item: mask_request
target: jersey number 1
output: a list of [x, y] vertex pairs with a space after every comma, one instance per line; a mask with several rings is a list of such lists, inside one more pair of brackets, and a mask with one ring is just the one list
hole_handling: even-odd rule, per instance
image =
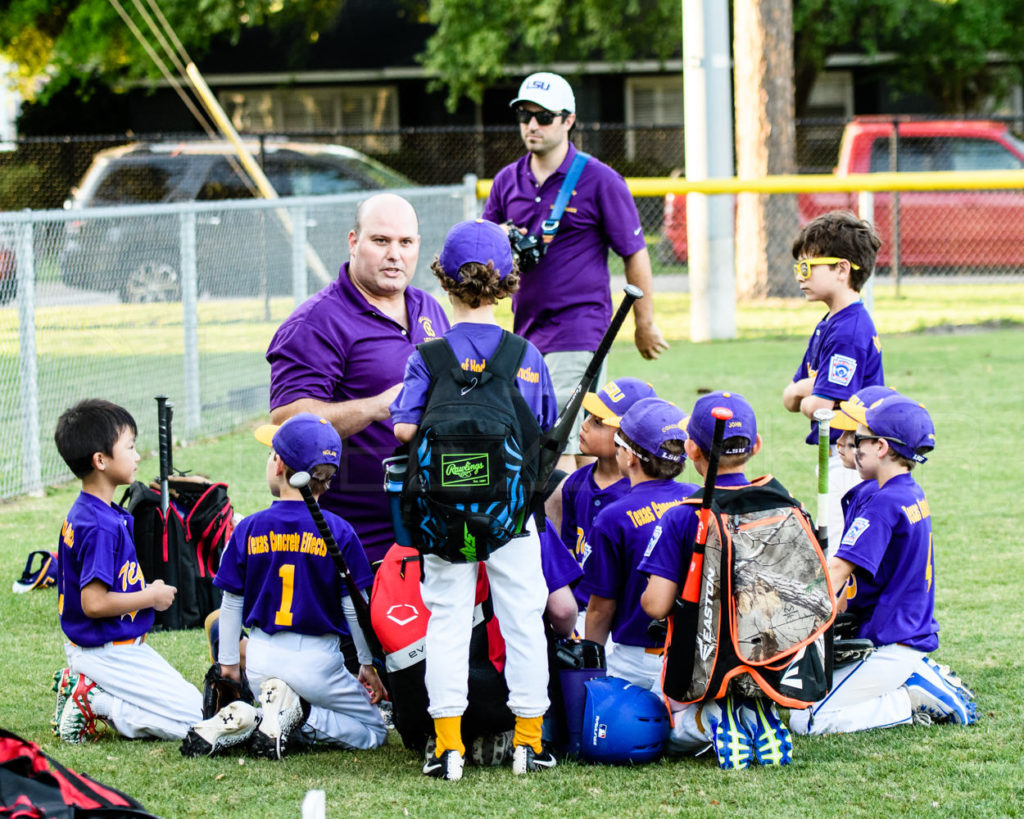
[[294, 564], [284, 564], [279, 567], [279, 574], [282, 584], [281, 606], [275, 614], [275, 625], [289, 628], [292, 624], [293, 616], [291, 611], [294, 589], [294, 578], [295, 568]]

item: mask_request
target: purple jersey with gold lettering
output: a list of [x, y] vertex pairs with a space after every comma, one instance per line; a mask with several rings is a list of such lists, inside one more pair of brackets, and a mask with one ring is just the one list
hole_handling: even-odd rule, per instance
[[540, 545], [542, 569], [549, 593], [553, 592], [562, 587], [576, 583], [583, 574], [582, 570], [571, 553], [567, 548], [554, 530], [553, 525], [548, 521], [544, 532], [540, 533]]
[[612, 636], [615, 642], [632, 646], [655, 647], [661, 644], [647, 634], [651, 618], [643, 612], [639, 602], [648, 580], [638, 569], [652, 533], [664, 514], [695, 492], [697, 485], [669, 480], [649, 480], [632, 487], [626, 494], [609, 505], [597, 516], [591, 534], [591, 553], [585, 564], [580, 589], [583, 593], [616, 600], [616, 608], [612, 621]]
[[[572, 551], [579, 565], [583, 568], [591, 551], [589, 537], [594, 521], [602, 510], [629, 491], [630, 481], [624, 477], [605, 488], [598, 487], [593, 478], [594, 464], [588, 464], [576, 470], [567, 477], [562, 487], [562, 510], [561, 539]], [[580, 605], [586, 607], [590, 595], [585, 595], [577, 588], [574, 592]]]
[[[540, 353], [533, 345], [528, 343], [515, 383], [543, 430], [549, 429], [557, 418], [557, 403], [548, 370]], [[488, 356], [493, 355], [501, 339], [503, 331], [499, 325], [463, 322], [453, 326], [444, 336], [464, 370], [477, 373], [484, 369]], [[426, 405], [431, 381], [430, 375], [418, 350], [408, 357], [402, 391], [391, 405], [391, 416], [394, 423], [418, 424]]]
[[848, 592], [848, 611], [860, 616], [861, 624], [858, 637], [870, 639], [877, 646], [899, 643], [928, 653], [938, 647], [938, 625], [934, 615], [934, 562], [930, 510], [923, 491], [908, 472], [891, 478], [867, 499], [847, 526], [835, 556], [856, 565]]
[[[677, 583], [681, 592], [689, 569], [697, 529], [699, 507], [692, 505], [676, 506], [668, 511], [651, 533], [651, 537], [639, 566], [639, 571], [645, 575], [654, 575]], [[725, 473], [717, 476], [715, 486], [725, 488], [735, 488], [748, 485], [748, 481], [744, 473]]]
[[[243, 597], [243, 624], [270, 633], [286, 630], [308, 635], [345, 634], [341, 597], [348, 593], [304, 502], [300, 500], [277, 500], [269, 508], [243, 518], [235, 529], [222, 557], [214, 584], [223, 590]], [[346, 521], [324, 509], [324, 517], [358, 588], [371, 587], [373, 578], [366, 555], [353, 529]]]
[[92, 618], [85, 615], [81, 605], [81, 590], [92, 581], [100, 581], [111, 591], [121, 593], [141, 591], [146, 585], [137, 557], [133, 537], [133, 518], [127, 513], [88, 493], [81, 492], [70, 509], [62, 527], [58, 551], [58, 608], [62, 630], [71, 642], [84, 647], [100, 646], [108, 642], [133, 639], [148, 632], [154, 621], [154, 609], [147, 608], [114, 617]]
[[[863, 303], [859, 300], [831, 316], [826, 315], [818, 324], [808, 343], [807, 349], [799, 367], [792, 380], [796, 382], [809, 376], [814, 378], [813, 395], [838, 402], [849, 399], [853, 394], [865, 387], [884, 384], [881, 345], [871, 317]], [[817, 423], [811, 420], [811, 431], [806, 440], [808, 444], [817, 444]], [[842, 434], [841, 430], [832, 427], [829, 440], [834, 444]]]

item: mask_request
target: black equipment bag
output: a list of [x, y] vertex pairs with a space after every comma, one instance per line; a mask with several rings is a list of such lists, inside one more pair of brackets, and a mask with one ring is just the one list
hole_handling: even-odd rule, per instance
[[130, 484], [119, 504], [133, 516], [136, 552], [146, 581], [160, 579], [178, 589], [174, 603], [165, 611], [155, 613], [154, 628], [172, 630], [202, 627], [207, 615], [220, 606], [221, 593], [213, 584], [220, 557], [233, 529], [233, 510], [225, 483], [215, 483], [193, 476], [175, 476], [168, 479], [171, 500], [165, 517], [161, 510], [160, 492], [139, 481]]
[[523, 531], [529, 514], [538, 476], [541, 429], [515, 382], [528, 343], [507, 331], [480, 373], [463, 370], [445, 338], [428, 341], [417, 346], [432, 378], [424, 412], [410, 450], [408, 471], [402, 494], [402, 519], [417, 549], [452, 562], [480, 561]]

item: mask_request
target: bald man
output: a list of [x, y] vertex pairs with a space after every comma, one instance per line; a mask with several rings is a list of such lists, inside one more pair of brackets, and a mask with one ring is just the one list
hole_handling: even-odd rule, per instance
[[384, 493], [381, 459], [391, 455], [396, 445], [388, 407], [400, 391], [407, 359], [418, 343], [445, 334], [449, 323], [439, 303], [427, 293], [410, 286], [418, 258], [420, 243], [417, 214], [408, 200], [393, 194], [378, 194], [362, 202], [357, 208], [354, 226], [348, 235], [350, 260], [342, 266], [337, 279], [297, 308], [278, 329], [265, 355], [271, 367], [270, 405], [272, 422], [279, 424], [298, 412], [312, 412], [330, 420], [344, 441], [341, 467], [319, 503], [353, 525], [372, 565], [378, 564], [394, 540], [387, 498]]

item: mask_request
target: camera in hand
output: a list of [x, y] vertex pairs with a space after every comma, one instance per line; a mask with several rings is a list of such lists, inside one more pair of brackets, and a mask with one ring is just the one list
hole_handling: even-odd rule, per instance
[[507, 229], [513, 253], [516, 258], [520, 271], [526, 271], [536, 266], [544, 255], [547, 247], [538, 236], [531, 234], [522, 235], [515, 226], [509, 225]]

